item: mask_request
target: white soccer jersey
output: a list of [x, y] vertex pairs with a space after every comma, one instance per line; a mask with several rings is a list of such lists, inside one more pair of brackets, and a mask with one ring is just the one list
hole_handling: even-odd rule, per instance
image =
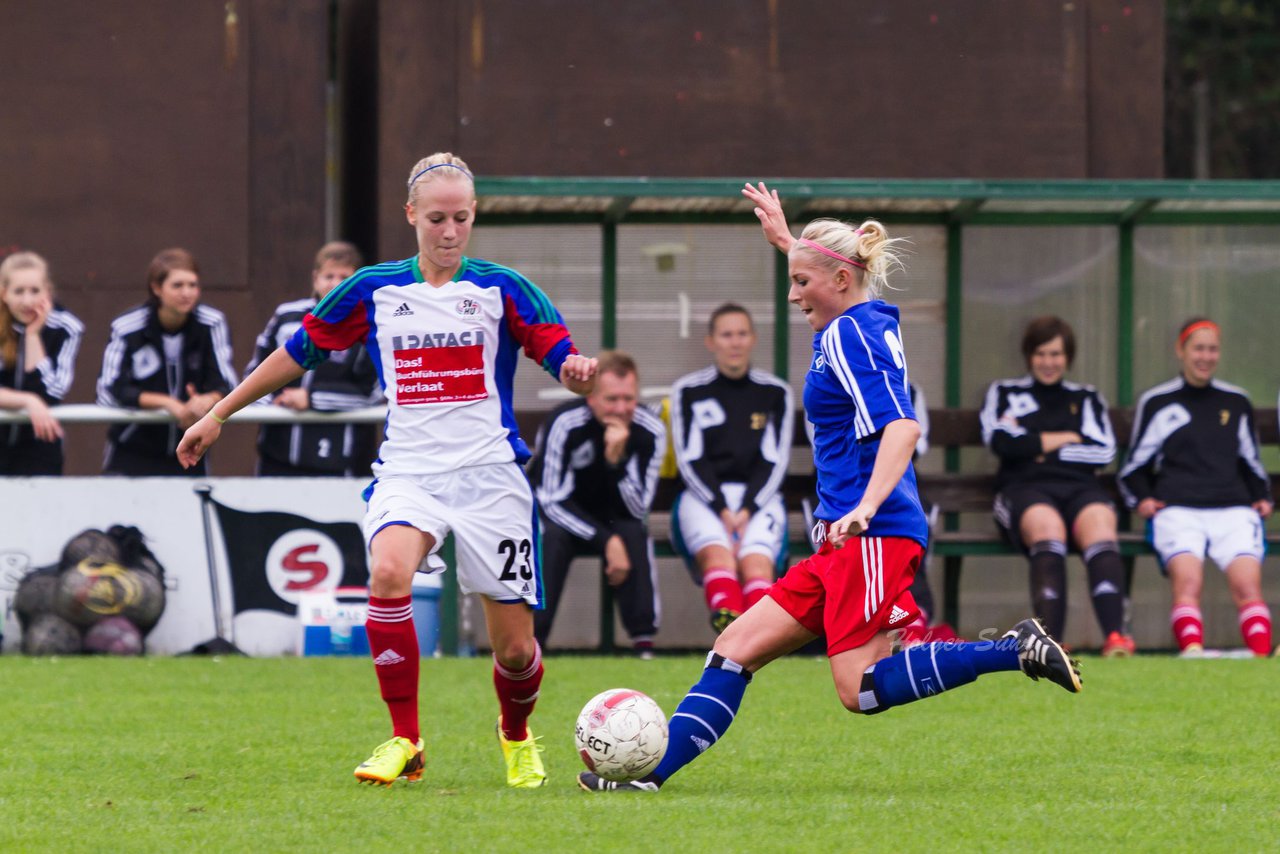
[[376, 364], [389, 408], [385, 437], [373, 469], [377, 477], [398, 474], [437, 474], [475, 465], [528, 460], [529, 450], [519, 435], [512, 407], [512, 385], [520, 348], [557, 378], [565, 357], [577, 352], [557, 310], [538, 288], [514, 270], [486, 261], [466, 257], [454, 280], [436, 288], [423, 281], [416, 258], [364, 268], [335, 288], [303, 321], [303, 326], [285, 346], [296, 361], [308, 369], [323, 360], [326, 351], [343, 349], [362, 341]]

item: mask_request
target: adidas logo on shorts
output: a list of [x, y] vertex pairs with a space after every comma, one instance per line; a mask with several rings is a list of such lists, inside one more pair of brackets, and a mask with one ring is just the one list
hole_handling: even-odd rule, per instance
[[908, 614], [905, 610], [895, 604], [892, 609], [889, 621], [890, 625], [895, 626], [907, 620]]
[[389, 647], [375, 658], [375, 665], [380, 666], [389, 666], [406, 661], [404, 657]]
[[393, 317], [397, 317], [410, 316], [414, 315], [414, 311], [409, 307], [407, 303], [402, 303], [393, 313]]

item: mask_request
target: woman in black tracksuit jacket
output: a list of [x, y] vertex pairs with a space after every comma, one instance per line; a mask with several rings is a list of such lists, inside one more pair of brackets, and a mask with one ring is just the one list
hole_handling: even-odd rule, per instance
[[60, 403], [67, 393], [74, 377], [74, 364], [83, 332], [81, 321], [53, 301], [52, 284], [45, 259], [33, 252], [16, 252], [4, 260], [0, 272], [0, 408], [26, 411], [31, 424], [0, 425], [0, 475], [24, 476], [61, 475], [63, 471], [62, 427], [48, 407]]
[[125, 423], [111, 426], [103, 473], [136, 476], [203, 476], [208, 472], [204, 461], [184, 471], [173, 454], [184, 430], [200, 418], [236, 384], [228, 325], [222, 312], [200, 303], [199, 273], [194, 257], [184, 249], [165, 249], [153, 259], [148, 270], [148, 302], [113, 319], [97, 389], [97, 402], [103, 406], [165, 410], [175, 421], [164, 424]]
[[[266, 424], [261, 428], [258, 441], [259, 459], [257, 473], [261, 476], [367, 476], [376, 440], [375, 427], [337, 422], [333, 423]], [[260, 401], [299, 411], [347, 412], [384, 401], [375, 365], [363, 344], [357, 344], [347, 350], [330, 352], [328, 359], [296, 381]], [[350, 243], [335, 240], [322, 246], [314, 261], [311, 298], [280, 304], [257, 340], [254, 357], [245, 370], [246, 375], [293, 335], [305, 315], [336, 286], [364, 265], [358, 250]]]

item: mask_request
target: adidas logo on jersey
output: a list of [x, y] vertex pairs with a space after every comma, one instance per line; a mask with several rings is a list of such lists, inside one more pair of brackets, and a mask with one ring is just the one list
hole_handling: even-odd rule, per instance
[[375, 658], [375, 665], [380, 666], [390, 666], [406, 661], [405, 657], [401, 655], [391, 648], [387, 648]]
[[414, 311], [409, 307], [407, 303], [402, 303], [393, 313], [393, 317], [401, 317], [414, 315]]

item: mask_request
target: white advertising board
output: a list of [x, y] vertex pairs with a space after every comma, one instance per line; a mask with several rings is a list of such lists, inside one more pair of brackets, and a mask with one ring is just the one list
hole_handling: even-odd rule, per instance
[[[4, 616], [4, 651], [17, 651], [20, 631], [11, 603], [20, 577], [31, 569], [57, 563], [67, 541], [85, 529], [136, 526], [166, 572], [167, 602], [162, 618], [145, 640], [148, 653], [173, 654], [185, 652], [217, 635], [215, 600], [223, 635], [251, 655], [296, 654], [301, 630], [291, 612], [302, 594], [335, 588], [344, 581], [366, 584], [364, 547], [358, 529], [364, 513], [363, 481], [334, 478], [281, 479], [263, 478], [134, 478], [91, 477], [85, 478], [0, 478], [0, 611]], [[199, 487], [211, 488], [210, 497], [230, 513], [206, 512]], [[234, 578], [228, 556], [228, 537], [233, 551], [239, 553], [239, 578]], [[344, 562], [344, 550], [349, 559], [354, 547], [359, 560]]]

